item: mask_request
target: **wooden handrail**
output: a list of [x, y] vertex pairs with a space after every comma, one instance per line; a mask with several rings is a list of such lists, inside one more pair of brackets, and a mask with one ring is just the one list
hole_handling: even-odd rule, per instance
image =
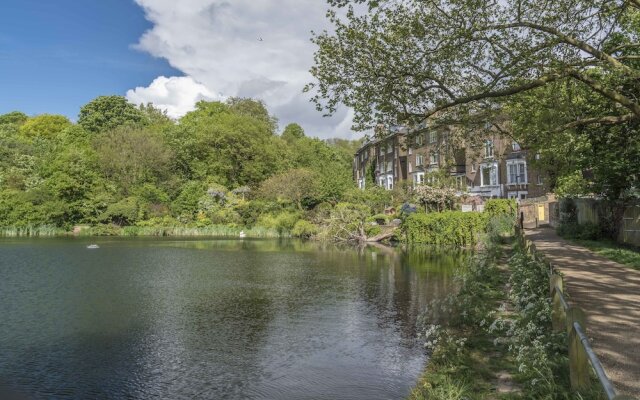
[[523, 231], [516, 225], [516, 236], [523, 249], [535, 260], [544, 263], [549, 266], [549, 272], [550, 294], [552, 302], [552, 324], [554, 331], [559, 332], [566, 328], [569, 338], [568, 344], [570, 376], [571, 385], [573, 389], [582, 389], [588, 387], [590, 382], [589, 371], [589, 364], [593, 370], [608, 400], [637, 400], [633, 397], [622, 395], [617, 395], [614, 387], [607, 375], [599, 359], [594, 351], [586, 334], [586, 314], [581, 308], [569, 304], [565, 295], [563, 277], [551, 263], [547, 261], [542, 253], [538, 252], [535, 245], [529, 240], [524, 237]]

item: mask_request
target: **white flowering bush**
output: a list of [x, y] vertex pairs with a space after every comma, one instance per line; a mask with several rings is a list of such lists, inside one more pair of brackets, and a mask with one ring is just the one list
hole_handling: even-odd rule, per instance
[[551, 302], [548, 292], [548, 277], [546, 267], [543, 263], [536, 261], [522, 250], [518, 248], [509, 262], [511, 273], [509, 280], [510, 290], [509, 297], [515, 308], [515, 318], [501, 323], [509, 340], [509, 350], [513, 354], [518, 365], [519, 378], [523, 381], [526, 391], [536, 398], [563, 399], [569, 397], [567, 377], [566, 333], [554, 333], [551, 326]]

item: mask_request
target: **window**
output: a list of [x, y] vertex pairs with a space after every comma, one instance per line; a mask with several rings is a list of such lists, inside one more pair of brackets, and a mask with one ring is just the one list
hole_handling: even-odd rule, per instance
[[460, 189], [464, 187], [465, 185], [465, 176], [457, 176], [455, 177], [456, 183], [456, 187]]
[[527, 195], [525, 193], [521, 193], [520, 195], [520, 199], [524, 200], [525, 198], [526, 200]]
[[537, 176], [537, 184], [539, 185], [543, 185], [544, 181], [543, 183], [543, 178], [541, 174], [539, 173]]
[[492, 186], [496, 185], [497, 177], [497, 168], [495, 164], [485, 165], [481, 166], [481, 186]]
[[424, 162], [424, 156], [422, 155], [416, 155], [416, 166], [422, 166]]
[[487, 140], [485, 143], [485, 157], [488, 158], [493, 157], [494, 155], [494, 145], [492, 140]]
[[423, 134], [419, 134], [415, 139], [415, 141], [418, 147], [422, 146], [423, 144]]
[[392, 169], [392, 162], [390, 161], [386, 163], [386, 171], [391, 171]]
[[429, 135], [429, 139], [430, 143], [436, 143], [437, 141], [437, 133], [435, 132], [430, 132]]
[[393, 177], [389, 176], [387, 179], [387, 188], [388, 190], [392, 190], [393, 188]]
[[536, 153], [535, 158], [536, 160], [540, 160], [540, 156], [541, 157], [539, 153]]
[[412, 155], [412, 149], [410, 146], [408, 149], [408, 155]]
[[408, 164], [408, 172], [411, 173], [412, 173], [412, 164], [410, 161]]
[[438, 164], [438, 161], [439, 157], [437, 153], [431, 153], [430, 156], [430, 164], [433, 165]]
[[391, 153], [393, 151], [393, 147], [392, 143], [388, 143], [387, 146], [387, 153]]
[[471, 163], [471, 172], [476, 172], [476, 165], [475, 163]]
[[415, 174], [414, 173], [413, 179], [414, 177], [414, 186], [419, 185], [424, 183], [424, 173], [420, 172]]
[[512, 149], [514, 152], [521, 151], [521, 147], [518, 142], [513, 141], [512, 144]]
[[507, 162], [508, 178], [508, 184], [512, 185], [517, 184], [526, 184], [527, 182], [526, 161], [517, 161], [513, 162]]

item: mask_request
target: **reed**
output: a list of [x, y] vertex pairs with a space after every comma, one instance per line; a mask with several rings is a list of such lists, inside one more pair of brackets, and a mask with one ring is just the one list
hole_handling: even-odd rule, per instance
[[0, 228], [0, 237], [48, 237], [61, 236], [69, 233], [65, 230], [58, 227], [47, 225], [42, 226], [38, 226], [26, 225], [28, 226], [16, 227], [8, 227]]

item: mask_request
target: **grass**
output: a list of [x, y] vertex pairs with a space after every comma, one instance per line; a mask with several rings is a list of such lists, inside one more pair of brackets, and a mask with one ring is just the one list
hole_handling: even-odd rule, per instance
[[0, 228], [0, 237], [48, 237], [61, 236], [67, 233], [64, 229], [52, 226], [30, 226], [18, 227], [8, 227]]
[[[444, 304], [432, 304], [431, 309], [454, 307], [453, 315], [467, 315], [459, 321], [449, 321], [443, 333], [437, 339], [437, 345], [433, 349], [427, 368], [409, 397], [410, 400], [438, 400], [513, 399], [520, 398], [519, 390], [497, 394], [498, 376], [505, 372], [513, 377], [518, 369], [506, 343], [494, 343], [495, 337], [484, 327], [477, 326], [479, 319], [491, 320], [491, 315], [508, 298], [504, 286], [508, 279], [507, 273], [496, 266], [500, 250], [494, 245], [488, 248], [486, 254], [474, 260], [459, 279], [462, 283], [460, 291]], [[434, 320], [433, 316], [427, 315], [429, 322]], [[514, 388], [519, 385], [513, 381]]]
[[640, 270], [640, 251], [632, 248], [623, 246], [615, 242], [603, 240], [599, 241], [587, 240], [580, 240], [576, 239], [570, 241], [587, 248], [602, 256], [611, 260], [631, 267], [637, 270]]

